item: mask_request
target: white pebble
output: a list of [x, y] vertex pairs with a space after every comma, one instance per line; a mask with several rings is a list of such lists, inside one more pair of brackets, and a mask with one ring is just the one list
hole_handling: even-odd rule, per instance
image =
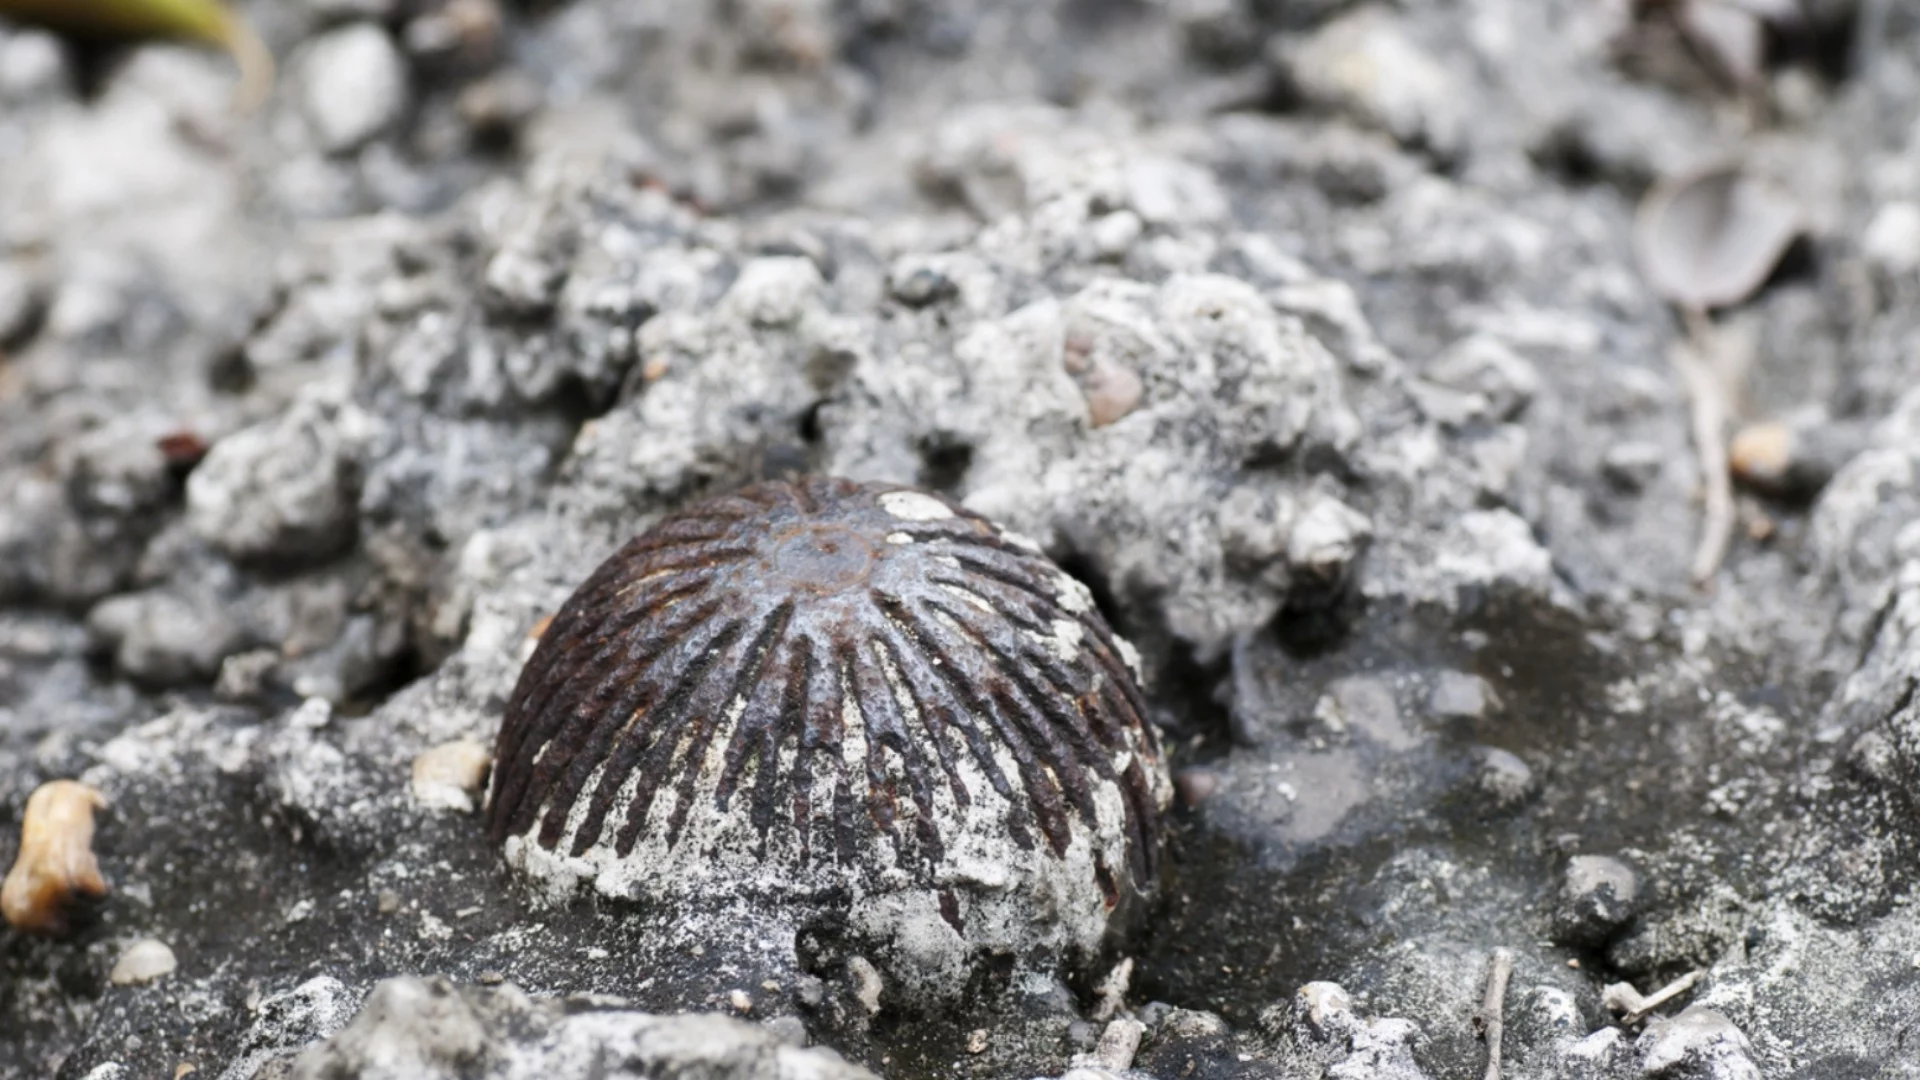
[[411, 792], [418, 803], [426, 808], [472, 812], [492, 757], [486, 746], [471, 740], [457, 740], [431, 748], [417, 757], [412, 764]]
[[123, 986], [145, 984], [170, 974], [177, 968], [177, 959], [170, 947], [156, 939], [146, 938], [134, 942], [117, 960], [110, 973], [110, 980], [114, 985]]

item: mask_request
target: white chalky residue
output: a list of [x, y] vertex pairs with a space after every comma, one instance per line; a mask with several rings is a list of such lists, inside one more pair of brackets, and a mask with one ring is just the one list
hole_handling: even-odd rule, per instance
[[952, 509], [936, 498], [919, 492], [900, 491], [882, 494], [878, 500], [882, 508], [894, 517], [904, 520], [919, 522], [943, 520], [954, 517]]
[[1084, 584], [1066, 573], [1061, 572], [1055, 582], [1056, 600], [1062, 609], [1072, 614], [1083, 614], [1093, 609], [1094, 605], [1091, 592]]
[[1002, 530], [1001, 535], [1002, 539], [1014, 546], [1035, 554], [1044, 554], [1043, 549], [1037, 541], [1023, 534], [1010, 530]]
[[972, 591], [958, 586], [942, 584], [941, 589], [986, 613], [990, 615], [998, 614], [987, 599]]
[[1041, 639], [1045, 647], [1062, 662], [1071, 663], [1077, 660], [1085, 632], [1079, 623], [1071, 620], [1056, 619], [1051, 622], [1052, 635]]
[[913, 543], [913, 538], [910, 534], [903, 532], [894, 532], [887, 535], [885, 539], [888, 543], [896, 545], [907, 545]]

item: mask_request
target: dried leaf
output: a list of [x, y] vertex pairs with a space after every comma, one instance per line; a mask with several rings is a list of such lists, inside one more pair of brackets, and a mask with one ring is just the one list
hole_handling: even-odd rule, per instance
[[1800, 211], [1791, 199], [1763, 181], [1747, 176], [1737, 166], [1721, 165], [1659, 184], [1642, 201], [1635, 227], [1635, 249], [1642, 273], [1658, 293], [1686, 310], [1703, 311], [1740, 302], [1760, 288], [1803, 227]]

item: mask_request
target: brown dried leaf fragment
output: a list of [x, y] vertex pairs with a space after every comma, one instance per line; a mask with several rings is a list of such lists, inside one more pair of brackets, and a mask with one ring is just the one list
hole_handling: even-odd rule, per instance
[[57, 780], [42, 785], [29, 796], [24, 817], [19, 853], [0, 890], [0, 915], [18, 931], [54, 936], [67, 932], [76, 899], [101, 899], [109, 892], [92, 849], [94, 813], [107, 805], [105, 797], [96, 789], [72, 780]]

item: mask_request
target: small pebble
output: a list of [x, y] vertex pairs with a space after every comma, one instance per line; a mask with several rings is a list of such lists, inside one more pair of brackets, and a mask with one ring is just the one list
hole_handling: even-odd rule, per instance
[[1501, 703], [1497, 695], [1485, 679], [1477, 675], [1455, 671], [1444, 671], [1436, 675], [1428, 697], [1428, 712], [1433, 718], [1441, 720], [1479, 720], [1499, 711]]
[[1221, 778], [1218, 773], [1210, 769], [1191, 767], [1177, 771], [1173, 777], [1176, 792], [1182, 805], [1190, 808], [1200, 806], [1218, 790]]
[[1646, 441], [1631, 441], [1613, 445], [1603, 454], [1600, 464], [1601, 474], [1609, 484], [1622, 493], [1632, 494], [1643, 491], [1660, 475], [1670, 455], [1657, 444]]
[[744, 1014], [751, 1011], [753, 1004], [751, 997], [746, 991], [739, 989], [729, 991], [728, 998], [730, 1006], [736, 1011]]
[[1298, 577], [1317, 585], [1328, 586], [1344, 580], [1350, 567], [1371, 535], [1373, 525], [1368, 517], [1330, 496], [1319, 496], [1310, 501], [1296, 520], [1289, 536], [1286, 553], [1288, 565]]
[[154, 981], [176, 971], [177, 961], [172, 949], [158, 939], [146, 938], [134, 942], [117, 960], [110, 973], [110, 983], [119, 986], [139, 985]]
[[411, 791], [415, 800], [425, 808], [470, 812], [476, 807], [476, 800], [484, 784], [491, 758], [488, 748], [473, 740], [456, 740], [430, 749], [417, 757], [412, 764]]
[[384, 29], [373, 23], [360, 21], [327, 33], [311, 43], [302, 63], [296, 66], [296, 89], [320, 147], [328, 153], [345, 153], [356, 149], [396, 124], [409, 105], [409, 81], [404, 59]]
[[958, 295], [957, 285], [943, 274], [930, 268], [921, 267], [890, 283], [890, 291], [895, 299], [910, 307], [920, 308], [951, 299]]
[[989, 1031], [984, 1028], [975, 1029], [969, 1033], [967, 1044], [967, 1052], [976, 1055], [985, 1052], [989, 1045]]
[[1864, 438], [1851, 426], [1822, 424], [1794, 425], [1777, 421], [1750, 424], [1734, 434], [1728, 448], [1729, 467], [1736, 482], [1763, 494], [1788, 499], [1810, 499], [1831, 480], [1834, 474], [1864, 446]]
[[1725, 1015], [1701, 1005], [1692, 1005], [1672, 1018], [1652, 1020], [1634, 1045], [1641, 1057], [1641, 1074], [1648, 1077], [1674, 1077], [1689, 1080], [1759, 1080], [1762, 1074], [1750, 1058], [1751, 1046], [1745, 1034]]
[[1531, 769], [1522, 759], [1508, 751], [1491, 747], [1481, 747], [1475, 751], [1476, 765], [1475, 783], [1479, 791], [1490, 799], [1495, 806], [1504, 809], [1514, 807], [1525, 801], [1535, 790], [1534, 776]]
[[1293, 1005], [1293, 1014], [1314, 1036], [1325, 1039], [1351, 1026], [1353, 1021], [1351, 996], [1340, 986], [1330, 982], [1318, 981], [1308, 983], [1296, 993]]
[[1567, 946], [1593, 946], [1603, 943], [1638, 911], [1639, 884], [1636, 872], [1621, 860], [1609, 856], [1579, 855], [1569, 860], [1552, 919], [1553, 940]]

